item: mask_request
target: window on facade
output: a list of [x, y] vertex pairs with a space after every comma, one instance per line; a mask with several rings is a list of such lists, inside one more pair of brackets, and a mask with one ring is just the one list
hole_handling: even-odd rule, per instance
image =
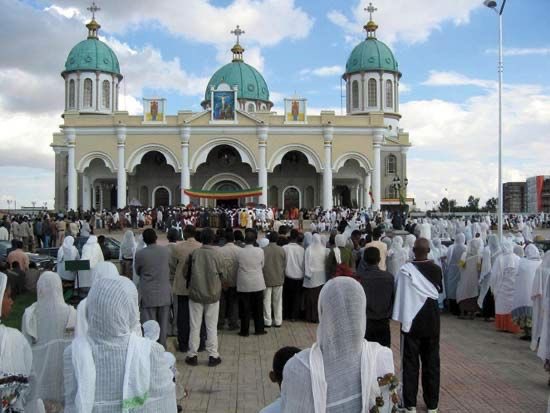
[[71, 79], [69, 82], [69, 100], [68, 105], [71, 109], [75, 108], [75, 83], [74, 79]]
[[393, 199], [398, 198], [397, 190], [396, 189], [393, 185], [389, 185], [386, 189], [386, 197], [390, 199]]
[[252, 103], [248, 103], [247, 106], [247, 112], [255, 112], [255, 105]]
[[85, 107], [91, 107], [93, 106], [92, 102], [93, 102], [92, 98], [92, 94], [93, 84], [91, 79], [88, 78], [84, 80], [83, 105]]
[[377, 84], [376, 80], [371, 78], [368, 82], [368, 106], [371, 107], [376, 107], [377, 105]]
[[352, 82], [352, 107], [354, 108], [358, 108], [359, 106], [359, 85], [357, 80], [356, 80]]
[[268, 110], [267, 109], [267, 106], [264, 104], [261, 105], [261, 110], [264, 111]]
[[395, 156], [393, 155], [389, 155], [386, 159], [386, 174], [395, 174], [397, 170], [397, 160]]
[[393, 85], [391, 80], [386, 80], [386, 91], [385, 89], [386, 95], [386, 107], [388, 107], [392, 108], [393, 106]]
[[105, 109], [110, 107], [110, 84], [108, 80], [104, 80], [102, 84], [102, 105]]

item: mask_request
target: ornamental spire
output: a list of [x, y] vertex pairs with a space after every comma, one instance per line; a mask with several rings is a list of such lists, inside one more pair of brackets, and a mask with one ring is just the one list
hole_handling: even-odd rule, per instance
[[239, 25], [237, 25], [235, 29], [230, 32], [230, 33], [235, 35], [236, 37], [236, 42], [232, 49], [231, 50], [233, 53], [233, 62], [238, 61], [243, 61], [243, 53], [245, 49], [241, 46], [239, 41], [241, 35], [245, 34], [245, 31], [241, 29]]
[[370, 2], [368, 7], [364, 9], [365, 11], [369, 13], [369, 21], [364, 27], [367, 33], [367, 38], [376, 38], [376, 31], [378, 27], [378, 26], [373, 20], [373, 13], [378, 10], [377, 8], [373, 6], [372, 2]]
[[87, 27], [89, 32], [88, 34], [88, 38], [96, 38], [97, 40], [97, 33], [101, 26], [100, 25], [95, 19], [95, 14], [96, 12], [102, 10], [94, 3], [96, 2], [92, 2], [92, 5], [86, 9], [92, 13], [92, 20], [85, 26]]

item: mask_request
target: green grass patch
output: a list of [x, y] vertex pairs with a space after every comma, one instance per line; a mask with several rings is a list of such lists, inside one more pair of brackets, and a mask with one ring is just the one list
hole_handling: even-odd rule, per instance
[[10, 315], [6, 320], [2, 320], [2, 323], [7, 326], [15, 328], [21, 331], [21, 327], [22, 317], [24, 312], [27, 307], [33, 304], [36, 300], [36, 295], [29, 293], [25, 293], [20, 295], [19, 295], [14, 299], [14, 303]]

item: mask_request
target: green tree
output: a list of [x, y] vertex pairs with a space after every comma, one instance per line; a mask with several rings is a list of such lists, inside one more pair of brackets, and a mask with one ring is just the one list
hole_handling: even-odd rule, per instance
[[475, 212], [479, 211], [479, 206], [480, 198], [476, 198], [472, 195], [471, 194], [468, 198], [467, 203], [468, 210], [471, 212]]
[[488, 212], [496, 212], [497, 207], [498, 203], [498, 199], [494, 197], [490, 198], [486, 201], [485, 208]]
[[442, 212], [448, 212], [449, 210], [449, 200], [445, 197], [440, 201], [439, 206], [439, 210]]

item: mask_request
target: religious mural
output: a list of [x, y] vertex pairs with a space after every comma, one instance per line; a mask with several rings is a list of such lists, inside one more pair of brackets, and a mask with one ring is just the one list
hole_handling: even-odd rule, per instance
[[213, 102], [212, 106], [213, 110], [213, 114], [212, 116], [213, 120], [235, 120], [235, 91], [213, 91]]
[[165, 105], [166, 99], [153, 99], [143, 98], [144, 122], [164, 122], [165, 109]]
[[291, 99], [285, 99], [285, 122], [306, 122], [306, 99], [300, 98], [293, 98]]

